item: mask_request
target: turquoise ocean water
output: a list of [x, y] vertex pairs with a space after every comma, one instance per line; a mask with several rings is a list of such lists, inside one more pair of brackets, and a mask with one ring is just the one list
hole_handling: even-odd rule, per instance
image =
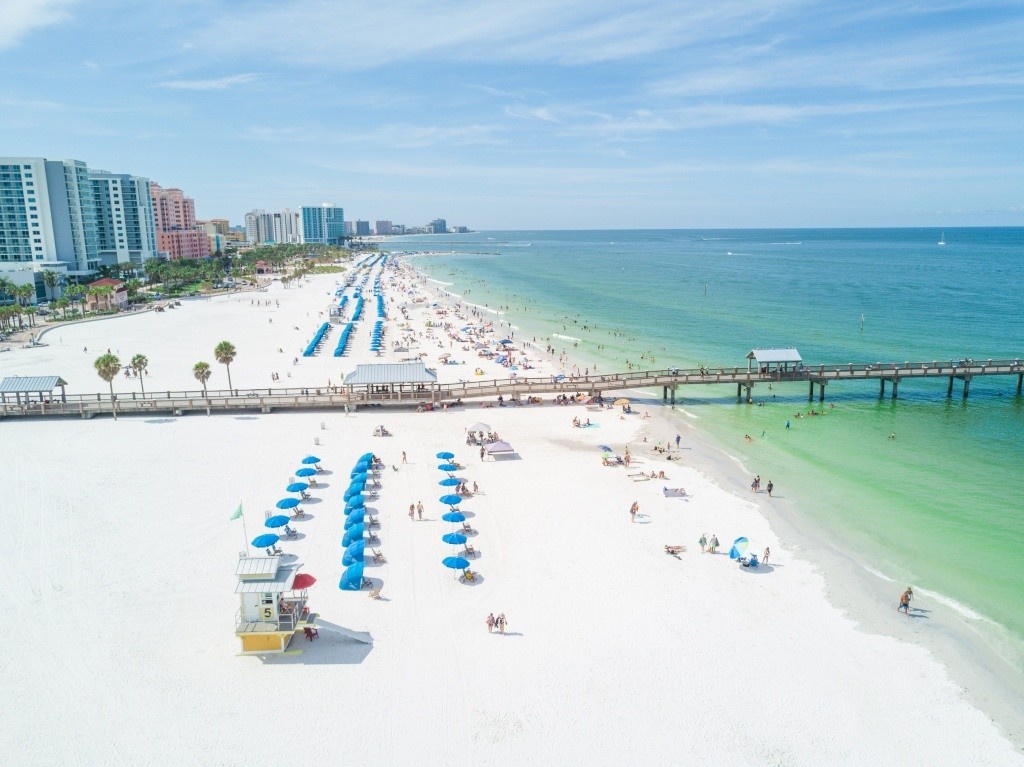
[[[599, 363], [601, 372], [625, 370], [626, 360], [646, 367], [743, 366], [749, 349], [796, 346], [807, 364], [1005, 358], [1024, 358], [1024, 228], [972, 228], [941, 231], [933, 229], [553, 231], [486, 232], [455, 236], [395, 238], [387, 247], [446, 253], [417, 260], [416, 266], [470, 302], [503, 309], [521, 336], [547, 340], [579, 359]], [[1015, 377], [975, 379], [965, 402], [959, 381], [947, 400], [945, 379], [902, 382], [897, 401], [878, 399], [878, 382], [829, 384], [825, 416], [793, 419], [794, 412], [810, 410], [805, 384], [754, 389], [761, 406], [737, 405], [734, 386], [685, 387], [683, 406], [700, 416], [699, 429], [779, 487], [795, 491], [800, 514], [835, 537], [837, 546], [891, 578], [942, 595], [993, 635], [988, 638], [1019, 669], [1024, 643], [1024, 507], [1018, 495], [1024, 458], [1024, 402], [1015, 395]], [[743, 434], [755, 435], [754, 444], [744, 444]]]

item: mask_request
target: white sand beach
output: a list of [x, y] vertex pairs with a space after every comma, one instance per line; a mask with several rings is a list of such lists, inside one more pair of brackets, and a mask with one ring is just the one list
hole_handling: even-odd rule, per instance
[[[678, 462], [651, 451], [677, 432], [658, 415], [551, 405], [455, 408], [425, 413], [380, 409], [343, 412], [198, 414], [1, 421], [0, 510], [8, 539], [0, 582], [9, 601], [0, 657], [0, 749], [14, 765], [137, 764], [255, 765], [299, 761], [357, 764], [985, 764], [1024, 764], [1021, 752], [968, 698], [933, 655], [918, 644], [863, 630], [829, 602], [821, 574], [781, 543], [763, 513], [764, 496], [731, 494], [703, 470], [696, 450], [675, 452]], [[190, 369], [202, 359], [213, 367], [210, 388], [228, 387], [212, 348], [225, 339], [238, 348], [231, 372], [234, 388], [335, 385], [360, 362], [396, 361], [407, 352], [376, 357], [368, 350], [372, 301], [345, 358], [300, 356], [331, 301], [340, 275], [310, 277], [300, 286], [185, 302], [179, 308], [57, 328], [43, 337], [48, 346], [0, 354], [0, 375], [61, 375], [74, 395], [108, 390], [91, 365], [108, 348], [126, 362], [140, 352], [150, 359], [146, 391], [199, 389]], [[317, 640], [294, 637], [289, 655], [239, 656], [235, 567], [245, 543], [242, 522], [229, 519], [241, 500], [249, 539], [263, 532], [265, 517], [310, 452], [326, 469], [293, 525], [301, 535], [279, 545], [318, 580], [308, 594], [321, 621]], [[383, 598], [340, 590], [344, 493], [355, 459], [370, 450], [384, 461], [379, 498], [366, 502], [377, 516], [384, 563], [365, 566]], [[461, 583], [440, 561], [458, 550], [444, 542], [438, 451], [452, 451], [479, 493], [460, 504], [474, 529], [476, 583]], [[427, 282], [387, 272], [387, 345], [401, 334], [398, 304], [406, 304], [412, 334], [425, 333], [427, 320], [465, 324], [472, 317], [437, 316]], [[470, 378], [478, 364], [490, 378], [509, 374], [441, 333], [417, 339], [442, 382]], [[518, 452], [515, 459], [484, 460], [464, 442], [466, 426], [483, 420]], [[770, 546], [770, 563], [749, 570], [728, 559], [729, 543], [742, 534], [758, 554]], [[600, 444], [636, 459], [630, 468], [602, 466]], [[535, 376], [557, 372], [551, 361], [526, 348]], [[484, 620], [492, 612], [508, 618], [507, 634], [489, 634]], [[718, 554], [700, 553], [701, 534], [721, 540]], [[115, 392], [139, 391], [139, 379], [118, 377]], [[370, 634], [372, 643], [358, 643], [333, 627]], [[639, 472], [664, 471], [667, 479], [636, 481]], [[409, 520], [407, 508], [422, 500], [423, 520]], [[465, 364], [437, 364], [443, 351]], [[665, 488], [686, 488], [683, 497], [665, 497]], [[572, 418], [591, 419], [591, 428], [574, 428]], [[665, 545], [686, 546], [677, 557], [665, 553]], [[639, 502], [639, 520], [631, 523], [629, 507]], [[371, 436], [379, 424], [393, 436]]]

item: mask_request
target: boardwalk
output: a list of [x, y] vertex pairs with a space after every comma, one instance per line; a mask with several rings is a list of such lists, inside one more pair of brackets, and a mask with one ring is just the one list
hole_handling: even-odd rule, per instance
[[[901, 383], [909, 379], [948, 378], [947, 396], [952, 396], [955, 382], [962, 382], [962, 397], [968, 397], [971, 379], [983, 376], [1016, 376], [1015, 392], [1020, 397], [1024, 380], [1024, 363], [1020, 360], [966, 360], [890, 363], [851, 363], [836, 365], [803, 365], [787, 371], [774, 370], [767, 372], [745, 368], [662, 369], [580, 377], [549, 377], [477, 380], [429, 386], [407, 385], [344, 387], [211, 390], [204, 396], [202, 391], [153, 392], [116, 395], [117, 414], [183, 414], [193, 412], [233, 411], [336, 410], [391, 406], [410, 408], [420, 405], [438, 406], [459, 401], [504, 399], [514, 401], [534, 396], [584, 393], [594, 395], [660, 387], [664, 401], [674, 403], [680, 386], [735, 385], [738, 401], [748, 401], [759, 384], [807, 383], [809, 399], [813, 399], [816, 386], [822, 402], [829, 382], [878, 380], [880, 397], [885, 396], [887, 385], [894, 399]], [[89, 418], [97, 414], [111, 414], [114, 406], [108, 393], [98, 393], [40, 402], [37, 394], [30, 403], [22, 394], [16, 402], [11, 393], [0, 404], [0, 417], [39, 416], [72, 416]]]

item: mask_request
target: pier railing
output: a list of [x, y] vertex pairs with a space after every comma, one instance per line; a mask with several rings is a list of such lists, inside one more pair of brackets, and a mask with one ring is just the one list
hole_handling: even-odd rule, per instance
[[664, 399], [674, 401], [677, 388], [690, 385], [736, 384], [738, 399], [749, 399], [754, 386], [765, 383], [808, 382], [811, 397], [817, 384], [821, 400], [827, 384], [834, 381], [879, 380], [881, 396], [889, 384], [894, 398], [901, 380], [923, 378], [949, 378], [947, 394], [951, 395], [954, 380], [962, 380], [966, 397], [972, 378], [997, 375], [1017, 375], [1016, 393], [1020, 396], [1024, 372], [1024, 361], [1017, 359], [953, 359], [941, 361], [799, 365], [786, 368], [709, 367], [685, 369], [673, 368], [581, 376], [513, 376], [497, 379], [476, 379], [426, 386], [421, 385], [248, 388], [117, 393], [112, 399], [109, 393], [71, 394], [58, 400], [35, 394], [33, 402], [25, 395], [6, 394], [0, 404], [0, 417], [29, 416], [76, 416], [88, 418], [100, 414], [132, 414], [172, 413], [176, 415], [198, 411], [252, 410], [341, 409], [345, 407], [437, 405], [460, 400], [506, 398], [514, 400], [530, 396], [584, 393], [594, 395], [631, 389], [662, 387]]

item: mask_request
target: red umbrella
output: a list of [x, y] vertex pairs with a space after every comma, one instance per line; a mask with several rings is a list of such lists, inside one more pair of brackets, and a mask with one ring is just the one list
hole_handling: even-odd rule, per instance
[[316, 578], [310, 574], [301, 573], [296, 576], [293, 585], [293, 589], [298, 590], [305, 589], [315, 584]]

